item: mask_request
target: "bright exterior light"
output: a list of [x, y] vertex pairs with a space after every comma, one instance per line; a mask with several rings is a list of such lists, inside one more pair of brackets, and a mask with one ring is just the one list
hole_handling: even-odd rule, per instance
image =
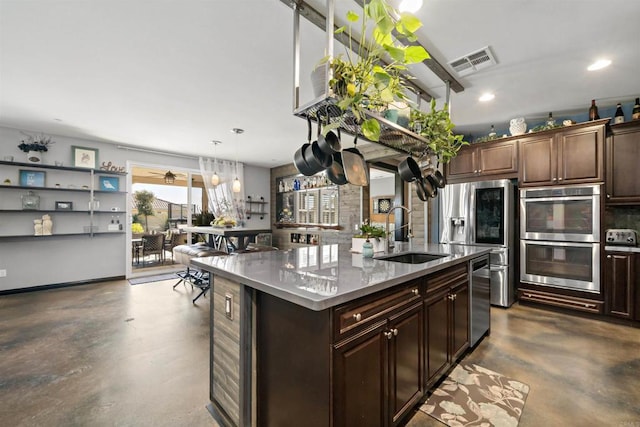
[[611, 60], [605, 59], [601, 59], [588, 66], [587, 70], [592, 71], [603, 69], [611, 64]]
[[236, 177], [233, 182], [232, 187], [232, 191], [235, 193], [239, 193], [241, 190], [241, 184], [238, 178]]
[[495, 97], [495, 95], [491, 93], [486, 93], [481, 96], [480, 95], [479, 101], [483, 102], [487, 102], [493, 100]]
[[423, 0], [402, 0], [398, 8], [400, 12], [407, 12], [414, 13], [418, 11], [422, 6], [423, 4]]
[[211, 178], [211, 183], [213, 186], [217, 186], [220, 182], [220, 178], [215, 171]]

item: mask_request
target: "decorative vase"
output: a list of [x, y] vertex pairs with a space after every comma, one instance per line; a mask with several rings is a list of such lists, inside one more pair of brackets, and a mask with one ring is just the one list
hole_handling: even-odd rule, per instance
[[365, 258], [373, 258], [374, 252], [373, 245], [368, 238], [363, 244], [362, 249], [362, 256]]
[[28, 162], [33, 163], [41, 163], [42, 159], [42, 152], [38, 151], [29, 151], [27, 154], [27, 158]]
[[[353, 237], [352, 242], [351, 252], [358, 253], [363, 253], [363, 246], [366, 240], [365, 238]], [[384, 242], [384, 238], [373, 238], [369, 240], [373, 247], [374, 254], [376, 252], [384, 252], [385, 248]]]
[[43, 228], [42, 221], [41, 219], [37, 219], [35, 220], [34, 221], [34, 235], [37, 236], [42, 236], [43, 234]]
[[42, 220], [42, 235], [52, 235], [52, 221], [50, 216], [48, 215], [43, 215]]
[[527, 126], [524, 118], [522, 117], [518, 117], [520, 118], [515, 118], [510, 120], [510, 128], [509, 128], [511, 135], [515, 136], [516, 135], [521, 135], [525, 133], [527, 128]]

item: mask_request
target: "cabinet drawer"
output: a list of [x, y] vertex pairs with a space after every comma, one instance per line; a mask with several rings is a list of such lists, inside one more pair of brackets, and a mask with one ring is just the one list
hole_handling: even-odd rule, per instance
[[535, 290], [525, 290], [521, 289], [519, 292], [519, 297], [521, 301], [528, 301], [565, 308], [591, 313], [599, 314], [603, 313], [603, 302], [601, 301], [563, 295], [543, 292]]
[[440, 291], [444, 288], [448, 288], [468, 279], [467, 263], [462, 263], [462, 264], [446, 269], [433, 275], [433, 278], [428, 278], [425, 284], [426, 287], [425, 292], [427, 295], [431, 295], [436, 292]]
[[403, 285], [401, 289], [395, 289], [391, 292], [378, 294], [369, 297], [365, 297], [349, 303], [338, 308], [334, 312], [334, 332], [336, 340], [344, 338], [345, 334], [352, 333], [359, 330], [375, 321], [385, 318], [395, 310], [402, 308], [407, 304], [421, 300], [419, 281], [414, 281], [409, 284]]

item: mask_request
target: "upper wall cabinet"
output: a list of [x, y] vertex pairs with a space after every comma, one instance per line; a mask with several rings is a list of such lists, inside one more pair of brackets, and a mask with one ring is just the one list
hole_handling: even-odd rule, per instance
[[611, 134], [606, 143], [606, 204], [640, 204], [640, 120], [630, 122], [611, 126]]
[[474, 144], [462, 147], [457, 156], [450, 160], [446, 167], [447, 178], [449, 182], [460, 182], [471, 181], [481, 179], [515, 178], [517, 176], [518, 156], [518, 151], [517, 140], [510, 140], [508, 141], [496, 141]]
[[518, 175], [520, 186], [536, 186], [570, 184], [593, 182], [600, 182], [604, 180], [604, 147], [605, 125], [609, 119], [602, 120], [534, 134], [521, 139], [520, 144]]

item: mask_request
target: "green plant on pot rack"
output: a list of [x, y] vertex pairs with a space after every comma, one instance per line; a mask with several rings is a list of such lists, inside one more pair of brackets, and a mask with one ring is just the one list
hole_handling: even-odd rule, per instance
[[[346, 12], [347, 25], [337, 29], [336, 33], [348, 32], [350, 43], [346, 48], [346, 52], [335, 57], [324, 57], [317, 66], [319, 67], [328, 63], [332, 70], [329, 86], [343, 114], [350, 112], [364, 137], [371, 141], [379, 141], [381, 131], [379, 122], [374, 118], [368, 118], [366, 112], [371, 111], [380, 113], [386, 109], [389, 104], [398, 101], [407, 101], [408, 86], [406, 78], [401, 73], [407, 69], [407, 65], [422, 62], [430, 56], [422, 46], [406, 46], [400, 43], [416, 41], [415, 32], [423, 25], [416, 16], [406, 12], [400, 13], [385, 0], [372, 0], [364, 5], [362, 19], [353, 11]], [[360, 23], [358, 49], [353, 49], [352, 42], [353, 26]], [[323, 132], [339, 127], [339, 123], [333, 122], [324, 128]], [[366, 37], [369, 25], [373, 25], [370, 40]]]
[[451, 158], [455, 157], [460, 149], [464, 145], [469, 143], [463, 140], [463, 135], [456, 135], [452, 132], [455, 126], [451, 121], [446, 103], [441, 111], [437, 109], [435, 99], [432, 99], [430, 105], [430, 111], [426, 112], [416, 109], [411, 109], [410, 127], [413, 129], [420, 129], [417, 133], [429, 141], [428, 146], [439, 162], [444, 164], [449, 162]]

